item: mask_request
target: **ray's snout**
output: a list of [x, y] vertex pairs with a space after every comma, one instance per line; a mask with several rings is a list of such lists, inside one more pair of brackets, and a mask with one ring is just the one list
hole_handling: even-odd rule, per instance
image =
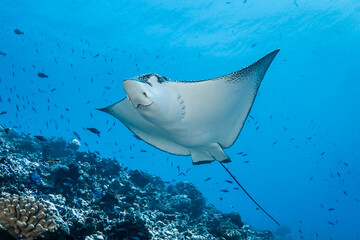
[[148, 106], [152, 104], [152, 102], [149, 98], [148, 94], [145, 88], [147, 86], [143, 83], [135, 80], [124, 80], [123, 83], [123, 87], [129, 100], [135, 108], [137, 108], [141, 106]]

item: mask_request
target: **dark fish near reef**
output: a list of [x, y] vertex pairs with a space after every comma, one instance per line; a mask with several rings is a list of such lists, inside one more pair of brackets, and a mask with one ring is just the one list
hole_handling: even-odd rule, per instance
[[232, 184], [233, 182], [229, 180], [225, 180], [225, 182]]
[[18, 35], [23, 35], [24, 33], [24, 32], [18, 29], [14, 29], [14, 33]]
[[229, 190], [223, 189], [219, 191], [227, 193], [229, 192]]
[[0, 132], [5, 132], [7, 135], [8, 133], [11, 129], [12, 128], [6, 128], [1, 125], [0, 126]]
[[51, 159], [46, 162], [59, 162], [60, 160], [55, 159]]
[[3, 56], [5, 56], [8, 55], [4, 52], [0, 51], [0, 55]]
[[0, 111], [0, 115], [6, 114], [8, 112], [6, 111], [2, 111], [1, 113]]
[[48, 75], [45, 74], [41, 72], [40, 71], [37, 75], [39, 76], [37, 77], [44, 78], [48, 78]]
[[35, 135], [37, 136], [33, 136], [40, 141], [46, 141], [48, 140], [44, 137], [40, 135]]
[[210, 180], [212, 178], [210, 177], [209, 177], [204, 180], [205, 182]]
[[86, 129], [95, 134], [99, 136], [100, 138], [100, 131], [95, 128], [86, 128]]
[[81, 141], [81, 137], [80, 136], [77, 132], [73, 131], [73, 133], [78, 139], [79, 140]]

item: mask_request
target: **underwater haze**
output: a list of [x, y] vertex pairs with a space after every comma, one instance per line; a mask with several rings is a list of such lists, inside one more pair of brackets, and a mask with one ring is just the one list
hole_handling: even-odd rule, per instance
[[[202, 80], [225, 75], [247, 66], [276, 49], [281, 50], [267, 71], [249, 116], [235, 144], [225, 151], [233, 162], [225, 164], [250, 194], [283, 226], [289, 227], [292, 233], [286, 239], [360, 239], [360, 160], [360, 0], [286, 0], [270, 1], [266, 0], [182, 1], [141, 0], [125, 1], [104, 0], [50, 1], [1, 0], [0, 16], [0, 124], [20, 132], [47, 137], [57, 136], [69, 140], [81, 136], [81, 151], [98, 151], [101, 156], [115, 158], [125, 166], [157, 175], [165, 181], [175, 182], [188, 181], [198, 187], [210, 204], [225, 212], [238, 212], [244, 222], [258, 229], [278, 230], [278, 226], [257, 207], [237, 186], [226, 181], [232, 179], [217, 162], [201, 165], [192, 165], [191, 157], [170, 155], [140, 141], [118, 120], [97, 110], [119, 101], [126, 96], [122, 86], [122, 80], [146, 73], [156, 73], [174, 80]], [[86, 128], [97, 128], [101, 134], [95, 134]]]

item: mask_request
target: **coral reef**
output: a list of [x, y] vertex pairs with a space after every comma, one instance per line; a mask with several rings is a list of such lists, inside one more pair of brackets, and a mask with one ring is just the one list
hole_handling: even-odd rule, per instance
[[39, 237], [44, 237], [44, 233], [47, 231], [53, 232], [59, 227], [55, 220], [54, 214], [49, 210], [47, 205], [39, 201], [34, 201], [33, 199], [17, 195], [3, 194], [3, 197], [0, 198], [0, 224], [13, 236], [19, 238], [25, 237], [25, 239], [30, 240], [35, 239]]
[[[128, 170], [115, 159], [101, 158], [95, 153], [78, 151], [79, 143], [56, 138], [52, 138], [42, 142], [29, 135], [22, 135], [10, 130], [9, 134], [0, 134], [0, 193], [5, 193], [0, 200], [1, 215], [0, 230], [0, 240], [8, 233], [19, 239], [28, 236], [34, 238], [55, 239], [90, 240], [95, 239], [110, 240], [129, 239], [127, 240], [167, 239], [230, 240], [273, 239], [272, 233], [268, 231], [255, 231], [243, 223], [238, 213], [223, 214], [211, 205], [206, 205], [206, 200], [201, 193], [193, 184], [186, 182], [179, 182], [174, 185], [166, 183], [156, 176], [136, 170]], [[34, 214], [42, 219], [30, 227]], [[39, 209], [31, 212], [31, 208], [35, 206]], [[21, 229], [33, 229], [26, 232]], [[42, 231], [37, 225], [42, 226]], [[17, 225], [18, 220], [21, 227]]]

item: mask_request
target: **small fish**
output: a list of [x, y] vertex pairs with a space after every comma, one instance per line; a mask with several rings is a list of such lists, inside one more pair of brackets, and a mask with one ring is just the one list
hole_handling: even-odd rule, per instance
[[133, 133], [133, 137], [134, 137], [138, 140], [143, 140], [141, 138], [134, 134]]
[[54, 92], [56, 89], [56, 88], [54, 88], [50, 90], [52, 91], [50, 92]]
[[8, 112], [6, 111], [2, 111], [1, 113], [0, 111], [0, 115], [6, 114]]
[[81, 137], [80, 136], [77, 132], [73, 131], [73, 133], [78, 139], [79, 140], [81, 141]]
[[95, 58], [101, 55], [99, 54], [97, 54], [93, 57]]
[[46, 162], [59, 162], [61, 160], [55, 159], [51, 159]]
[[33, 137], [37, 138], [39, 141], [46, 141], [48, 140], [44, 137], [40, 135], [37, 135]]
[[311, 177], [310, 176], [309, 181], [312, 181], [313, 177]]
[[210, 180], [212, 178], [210, 177], [206, 178], [204, 181], [206, 182]]
[[185, 173], [181, 172], [177, 175], [179, 176], [184, 175], [185, 177]]
[[0, 55], [4, 56], [8, 55], [4, 52], [0, 51]]
[[18, 35], [23, 35], [24, 33], [24, 32], [18, 29], [14, 29], [14, 33]]
[[322, 156], [326, 153], [324, 152], [322, 152], [321, 155]]
[[223, 201], [223, 198], [221, 197], [220, 196], [219, 200]]
[[86, 128], [86, 129], [95, 134], [99, 136], [100, 138], [100, 131], [95, 128]]
[[232, 184], [233, 182], [229, 180], [225, 180], [225, 182]]
[[139, 151], [144, 153], [147, 152], [146, 150], [142, 149]]
[[228, 193], [229, 191], [230, 190], [223, 189], [219, 191], [222, 192]]
[[48, 75], [45, 74], [41, 72], [40, 71], [37, 75], [39, 76], [37, 77], [44, 78], [48, 78]]
[[249, 163], [251, 161], [246, 160], [248, 161], [243, 161], [243, 163]]
[[334, 211], [336, 209], [332, 208], [329, 208], [328, 211]]
[[328, 221], [328, 224], [335, 226], [335, 223]]

